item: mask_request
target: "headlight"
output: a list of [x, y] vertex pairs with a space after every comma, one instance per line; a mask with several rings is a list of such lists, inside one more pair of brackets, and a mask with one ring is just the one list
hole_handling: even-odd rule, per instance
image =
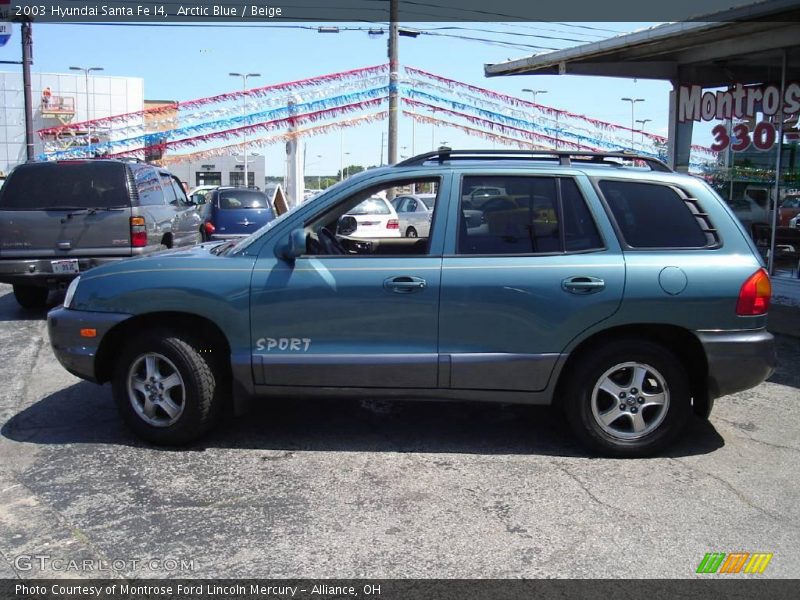
[[64, 308], [70, 308], [74, 295], [79, 283], [80, 277], [79, 276], [72, 280], [68, 287], [66, 292], [65, 297], [63, 304]]

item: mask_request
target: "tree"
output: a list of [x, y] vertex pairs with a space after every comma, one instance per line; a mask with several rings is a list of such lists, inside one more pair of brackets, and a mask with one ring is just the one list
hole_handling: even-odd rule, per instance
[[[364, 166], [356, 165], [351, 165], [344, 168], [344, 173], [345, 177], [349, 177], [365, 170]], [[342, 179], [342, 172], [340, 169], [337, 173], [337, 178]]]

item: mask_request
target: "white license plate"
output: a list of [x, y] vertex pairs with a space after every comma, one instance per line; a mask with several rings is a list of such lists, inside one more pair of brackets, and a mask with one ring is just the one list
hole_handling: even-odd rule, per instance
[[79, 273], [79, 261], [76, 259], [63, 260], [51, 261], [52, 272], [59, 274]]

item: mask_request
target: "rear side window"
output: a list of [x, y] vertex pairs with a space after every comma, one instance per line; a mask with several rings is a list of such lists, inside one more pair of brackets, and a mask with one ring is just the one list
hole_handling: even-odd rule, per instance
[[625, 242], [630, 246], [636, 248], [703, 248], [715, 243], [713, 236], [708, 235], [701, 223], [699, 211], [690, 200], [681, 196], [670, 186], [659, 184], [611, 180], [604, 180], [599, 182], [600, 189], [619, 227]]
[[560, 181], [563, 206], [565, 247], [566, 252], [584, 251], [603, 248], [604, 245], [587, 205], [574, 180], [569, 178], [562, 178]]
[[169, 175], [164, 173], [160, 173], [159, 175], [164, 193], [167, 203], [173, 205], [177, 205], [178, 201], [175, 190], [172, 185], [172, 180]]
[[603, 244], [589, 211], [575, 181], [569, 178], [504, 176], [492, 177], [465, 177], [462, 186], [458, 254], [547, 254], [590, 250], [602, 248]]
[[130, 167], [134, 175], [134, 180], [138, 194], [139, 202], [140, 205], [164, 205], [165, 202], [157, 171], [153, 168], [145, 165], [131, 164]]
[[34, 210], [107, 207], [124, 207], [130, 204], [127, 186], [127, 177], [124, 163], [86, 161], [71, 163], [37, 163], [22, 165], [16, 168], [0, 190], [0, 210]]

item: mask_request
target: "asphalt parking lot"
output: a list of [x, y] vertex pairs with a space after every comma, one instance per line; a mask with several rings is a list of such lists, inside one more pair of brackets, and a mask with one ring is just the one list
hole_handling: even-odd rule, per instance
[[[551, 577], [691, 577], [706, 552], [774, 552], [764, 577], [800, 577], [800, 486], [797, 475], [800, 432], [800, 338], [779, 336], [780, 367], [770, 380], [755, 389], [719, 400], [709, 423], [695, 418], [688, 433], [667, 456], [646, 460], [612, 460], [587, 457], [556, 413], [544, 408], [425, 403], [296, 402], [261, 406], [245, 417], [231, 418], [202, 444], [178, 451], [145, 446], [124, 428], [112, 404], [109, 386], [98, 387], [72, 377], [57, 364], [47, 341], [44, 314], [27, 314], [18, 309], [8, 286], [0, 285], [0, 546], [0, 577], [36, 578], [57, 576], [184, 577], [431, 577], [464, 578]], [[73, 571], [56, 559], [126, 564], [113, 571]], [[45, 566], [22, 558], [36, 555], [51, 557]]]

